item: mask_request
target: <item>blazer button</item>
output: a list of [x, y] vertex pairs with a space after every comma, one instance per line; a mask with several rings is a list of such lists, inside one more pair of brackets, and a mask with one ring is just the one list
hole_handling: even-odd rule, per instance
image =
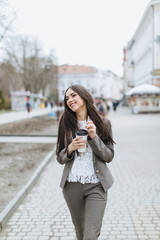
[[96, 173], [99, 173], [99, 170], [96, 170]]

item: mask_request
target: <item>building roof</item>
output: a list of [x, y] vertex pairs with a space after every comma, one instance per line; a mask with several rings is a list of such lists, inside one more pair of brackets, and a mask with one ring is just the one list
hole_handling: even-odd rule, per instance
[[81, 65], [69, 65], [68, 64], [64, 65], [58, 66], [58, 74], [71, 74], [86, 73], [93, 73], [97, 72], [97, 69], [93, 67], [89, 66]]
[[30, 97], [28, 96], [35, 97], [43, 98], [42, 94], [38, 93], [40, 94], [32, 93], [29, 91], [15, 91], [10, 93], [11, 95], [12, 96], [16, 96], [20, 97], [21, 96], [25, 96]]
[[31, 95], [30, 91], [13, 91], [15, 92], [11, 92], [11, 96], [30, 96]]

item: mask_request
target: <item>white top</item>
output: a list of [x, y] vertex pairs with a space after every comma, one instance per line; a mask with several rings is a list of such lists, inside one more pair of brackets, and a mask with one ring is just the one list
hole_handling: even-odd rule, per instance
[[[99, 180], [95, 173], [93, 165], [93, 152], [89, 144], [87, 142], [86, 152], [82, 153], [78, 153], [80, 154], [78, 156], [76, 152], [74, 163], [73, 161], [73, 163], [72, 167], [67, 179], [70, 182], [79, 182], [83, 184], [88, 183], [95, 183], [99, 182]], [[86, 121], [78, 121], [79, 125], [79, 127], [85, 129]]]

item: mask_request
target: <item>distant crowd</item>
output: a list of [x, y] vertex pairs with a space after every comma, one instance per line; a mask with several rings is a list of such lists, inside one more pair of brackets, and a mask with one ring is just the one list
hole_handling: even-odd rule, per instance
[[[99, 111], [101, 115], [105, 116], [109, 113], [112, 108], [115, 112], [117, 108], [120, 102], [121, 101], [115, 100], [106, 100], [102, 98], [98, 99], [95, 99], [95, 105], [98, 110]], [[55, 106], [63, 106], [63, 102], [50, 101], [46, 100], [44, 101], [43, 101], [40, 107], [42, 108], [46, 108], [50, 107], [51, 109]], [[32, 111], [32, 107], [29, 101], [29, 98], [26, 103], [26, 108], [28, 113], [30, 113]]]
[[102, 98], [100, 99], [96, 101], [95, 100], [95, 104], [97, 108], [101, 114], [101, 115], [106, 116], [107, 116], [107, 115], [113, 107], [113, 111], [116, 111], [117, 108], [120, 102], [121, 101], [115, 100], [114, 101], [108, 100], [108, 101]]

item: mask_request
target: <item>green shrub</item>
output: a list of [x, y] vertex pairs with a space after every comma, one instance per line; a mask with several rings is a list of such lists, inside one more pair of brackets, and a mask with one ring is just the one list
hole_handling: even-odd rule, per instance
[[0, 110], [5, 108], [5, 99], [3, 93], [3, 92], [0, 88]]
[[11, 99], [6, 97], [5, 98], [5, 110], [7, 110], [11, 109]]

